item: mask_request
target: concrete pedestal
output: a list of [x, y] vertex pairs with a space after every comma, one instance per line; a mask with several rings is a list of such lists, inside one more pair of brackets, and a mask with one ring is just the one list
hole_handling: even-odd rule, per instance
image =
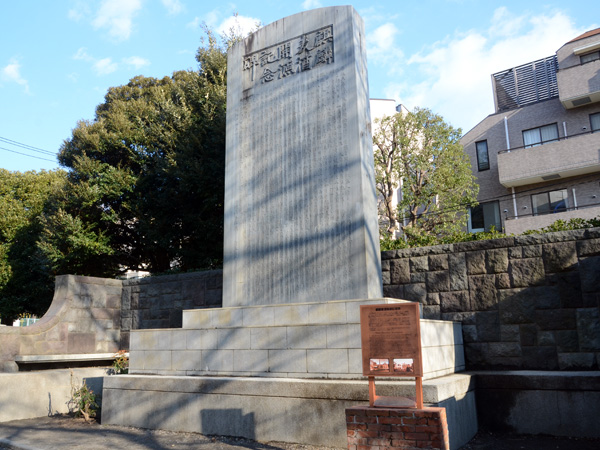
[[[148, 428], [245, 437], [264, 442], [276, 441], [345, 448], [347, 441], [345, 410], [362, 403], [368, 407], [368, 388], [366, 380], [323, 380], [231, 377], [182, 377], [125, 375], [105, 378], [102, 417], [102, 423]], [[477, 423], [474, 394], [470, 375], [456, 374], [424, 382], [424, 401], [429, 406], [444, 407], [448, 414], [448, 424], [451, 448], [456, 449], [470, 440], [477, 430]], [[383, 395], [398, 396], [414, 395], [414, 382], [400, 381], [383, 381], [378, 383], [378, 389]]]
[[[302, 303], [249, 307], [237, 307], [184, 311], [183, 329], [151, 330], [138, 330], [131, 333], [130, 374], [246, 376], [345, 379], [362, 377], [360, 326], [360, 305], [403, 302], [397, 299], [379, 298], [373, 299], [331, 301], [322, 303]], [[455, 322], [421, 319], [421, 336], [425, 379], [459, 372], [465, 369], [461, 324]]]

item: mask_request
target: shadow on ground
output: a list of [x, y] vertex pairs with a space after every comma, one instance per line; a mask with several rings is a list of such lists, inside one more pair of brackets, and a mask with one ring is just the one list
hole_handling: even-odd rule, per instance
[[[53, 450], [68, 448], [72, 450], [102, 450], [118, 448], [130, 450], [189, 450], [193, 449], [208, 450], [230, 450], [241, 449], [264, 450], [318, 450], [326, 447], [281, 443], [261, 443], [246, 439], [218, 436], [208, 436], [192, 433], [142, 429], [116, 426], [102, 425], [95, 421], [87, 423], [82, 419], [75, 419], [69, 416], [59, 415], [55, 416], [0, 423], [0, 449]], [[546, 436], [526, 436], [495, 433], [479, 432], [473, 439], [459, 450], [596, 450], [600, 448], [600, 439], [582, 439]]]

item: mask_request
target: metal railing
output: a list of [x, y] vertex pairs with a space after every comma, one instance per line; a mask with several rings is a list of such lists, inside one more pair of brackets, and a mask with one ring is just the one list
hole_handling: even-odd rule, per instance
[[512, 220], [519, 219], [527, 217], [531, 217], [544, 216], [558, 214], [565, 212], [580, 210], [596, 207], [600, 207], [600, 202], [598, 203], [589, 204], [575, 207], [568, 207], [555, 212], [551, 211], [543, 213], [536, 213], [524, 214], [517, 216], [510, 216], [506, 215], [504, 220]]
[[555, 140], [549, 141], [539, 145], [534, 145], [514, 147], [512, 148], [498, 151], [498, 154], [509, 153], [513, 151], [532, 148], [536, 147], [540, 147], [544, 145], [550, 144], [554, 142], [563, 141], [579, 137], [585, 135], [598, 133], [599, 138], [600, 136], [600, 130], [592, 130], [590, 131], [586, 131], [579, 133], [574, 134], [567, 136], [560, 137]]

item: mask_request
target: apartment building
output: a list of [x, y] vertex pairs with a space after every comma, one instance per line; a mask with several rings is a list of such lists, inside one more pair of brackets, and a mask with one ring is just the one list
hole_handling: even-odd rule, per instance
[[554, 55], [493, 74], [492, 83], [496, 112], [485, 118], [462, 138], [461, 142], [470, 157], [473, 170], [480, 186], [479, 205], [471, 209], [469, 216], [469, 232], [489, 230], [492, 226], [507, 233], [518, 234], [529, 229], [539, 229], [559, 219], [567, 220], [574, 217], [591, 218], [600, 216], [600, 28], [585, 33], [566, 43]]

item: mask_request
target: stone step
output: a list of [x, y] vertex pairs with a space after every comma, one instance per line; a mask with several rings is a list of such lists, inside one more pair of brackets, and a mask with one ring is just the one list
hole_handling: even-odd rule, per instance
[[206, 309], [183, 310], [183, 329], [201, 329], [244, 326], [245, 327], [299, 325], [308, 325], [342, 323], [360, 323], [360, 305], [400, 303], [408, 301], [390, 298], [376, 298], [372, 299], [357, 299], [322, 302], [233, 307]]
[[[102, 422], [108, 424], [182, 431], [190, 431], [210, 434], [251, 437], [261, 441], [282, 441], [340, 448], [347, 446], [345, 408], [368, 403], [368, 385], [366, 380], [322, 380], [228, 377], [170, 377], [131, 375], [104, 378]], [[473, 384], [468, 374], [455, 374], [423, 382], [423, 398], [426, 405], [445, 407], [448, 420], [451, 448], [456, 449], [468, 442], [478, 429]], [[377, 395], [392, 396], [415, 396], [415, 381], [389, 381], [377, 379]]]
[[[130, 357], [130, 373], [143, 374], [178, 375], [204, 375], [321, 378], [362, 378], [362, 358], [359, 320], [355, 322], [306, 325], [232, 326], [191, 329], [138, 330], [131, 332]], [[465, 369], [461, 323], [455, 322], [421, 319], [421, 332], [424, 378], [428, 379], [460, 371]]]

